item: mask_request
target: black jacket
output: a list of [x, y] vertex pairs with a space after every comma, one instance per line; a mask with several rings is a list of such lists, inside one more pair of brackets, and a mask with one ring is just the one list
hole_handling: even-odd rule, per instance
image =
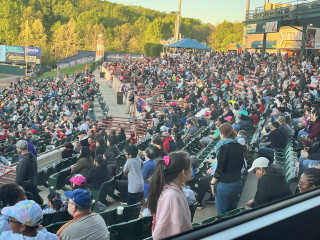
[[238, 143], [228, 143], [221, 146], [217, 157], [218, 163], [217, 168], [214, 174], [214, 176], [218, 181], [226, 183], [232, 183], [241, 180], [241, 170], [243, 166], [244, 162], [244, 149], [242, 145]]
[[255, 200], [251, 206], [252, 207], [261, 206], [259, 205], [267, 204], [272, 202], [292, 195], [292, 194], [287, 184], [283, 175], [279, 169], [273, 165], [270, 165], [268, 168], [267, 173], [261, 177], [258, 181], [257, 191], [254, 200]]
[[120, 152], [118, 147], [116, 146], [118, 145], [110, 145], [107, 150], [107, 152], [111, 152], [115, 155], [113, 156], [116, 157], [120, 155]]
[[107, 168], [104, 168], [100, 166], [95, 166], [89, 170], [89, 172], [86, 178], [86, 182], [89, 189], [98, 189], [101, 187], [102, 183], [108, 181], [110, 177], [109, 178], [109, 173]]
[[270, 138], [272, 148], [285, 148], [285, 147], [287, 143], [287, 138], [280, 129], [275, 129], [269, 133], [269, 140]]
[[37, 162], [35, 156], [30, 152], [27, 153], [21, 156], [21, 158], [16, 168], [16, 176], [15, 183], [19, 185], [21, 185], [25, 182], [27, 181], [31, 181], [34, 184], [36, 184], [37, 164]]

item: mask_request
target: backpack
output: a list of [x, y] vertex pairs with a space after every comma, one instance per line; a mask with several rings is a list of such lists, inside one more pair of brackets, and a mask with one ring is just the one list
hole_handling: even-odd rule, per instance
[[176, 142], [172, 141], [169, 141], [169, 149], [168, 153], [176, 151], [178, 149], [177, 146]]

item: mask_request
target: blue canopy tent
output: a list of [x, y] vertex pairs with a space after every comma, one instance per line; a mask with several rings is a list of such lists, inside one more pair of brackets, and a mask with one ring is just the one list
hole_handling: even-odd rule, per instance
[[193, 49], [210, 50], [211, 50], [211, 48], [205, 45], [200, 43], [193, 39], [187, 38], [185, 38], [181, 40], [164, 46], [166, 48], [170, 47], [175, 48], [180, 48]]

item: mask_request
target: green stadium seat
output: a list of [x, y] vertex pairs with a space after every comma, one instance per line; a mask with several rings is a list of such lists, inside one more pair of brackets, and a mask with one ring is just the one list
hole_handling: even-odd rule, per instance
[[55, 234], [56, 234], [56, 233], [64, 224], [68, 222], [69, 221], [65, 221], [61, 222], [57, 222], [53, 224], [46, 226], [47, 231], [52, 233]]
[[114, 209], [106, 211], [99, 213], [104, 220], [107, 226], [110, 226], [118, 223], [117, 218], [118, 217], [117, 213], [117, 209], [115, 207]]
[[149, 217], [145, 217], [134, 220], [124, 223], [117, 224], [110, 227], [108, 229], [110, 233], [110, 240], [138, 240], [147, 238], [151, 236], [152, 221], [152, 217], [151, 216]]
[[11, 163], [12, 164], [18, 163], [19, 159], [19, 154], [15, 154], [12, 156]]
[[202, 224], [208, 224], [213, 223], [219, 220], [221, 218], [217, 216], [213, 216], [213, 217], [208, 218], [202, 221]]
[[98, 201], [99, 201], [108, 207], [112, 205], [112, 203], [106, 200], [107, 195], [108, 195], [113, 198], [116, 199], [119, 197], [115, 195], [114, 192], [116, 186], [116, 182], [114, 178], [111, 179], [111, 180], [104, 182], [101, 186], [99, 190], [91, 190], [92, 194], [96, 204], [95, 203], [94, 210], [96, 212], [101, 212], [101, 210], [97, 207], [98, 205]]
[[65, 211], [60, 211], [52, 213], [45, 214], [43, 215], [43, 219], [41, 223], [44, 226], [49, 226], [47, 225], [58, 223], [56, 222], [68, 221], [73, 219], [73, 217], [69, 214], [67, 210], [63, 210]]
[[193, 218], [197, 208], [198, 203], [196, 202], [195, 204], [191, 205], [189, 205], [189, 209], [191, 214], [191, 223], [193, 220]]
[[129, 206], [125, 206], [123, 212], [122, 218], [121, 221], [124, 222], [125, 222], [138, 218], [138, 216], [139, 216], [142, 203], [137, 203]]
[[71, 167], [64, 169], [59, 172], [56, 173], [50, 176], [48, 180], [49, 184], [49, 190], [50, 192], [54, 192], [57, 190], [61, 190], [61, 189], [65, 190], [66, 177], [71, 175]]

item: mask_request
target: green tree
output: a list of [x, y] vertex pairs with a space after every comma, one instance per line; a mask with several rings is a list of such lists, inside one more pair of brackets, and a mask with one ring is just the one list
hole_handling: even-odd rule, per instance
[[160, 17], [156, 19], [150, 23], [146, 30], [145, 35], [145, 42], [150, 43], [159, 43], [159, 42], [162, 38], [163, 37], [161, 32], [162, 26], [163, 25]]
[[63, 24], [60, 28], [56, 29], [54, 33], [54, 37], [51, 50], [54, 54], [54, 59], [59, 60], [63, 58], [65, 58], [74, 54], [76, 54], [79, 45], [78, 43], [78, 39], [76, 31], [76, 27], [75, 22], [73, 18], [71, 18], [69, 22], [67, 24]]

